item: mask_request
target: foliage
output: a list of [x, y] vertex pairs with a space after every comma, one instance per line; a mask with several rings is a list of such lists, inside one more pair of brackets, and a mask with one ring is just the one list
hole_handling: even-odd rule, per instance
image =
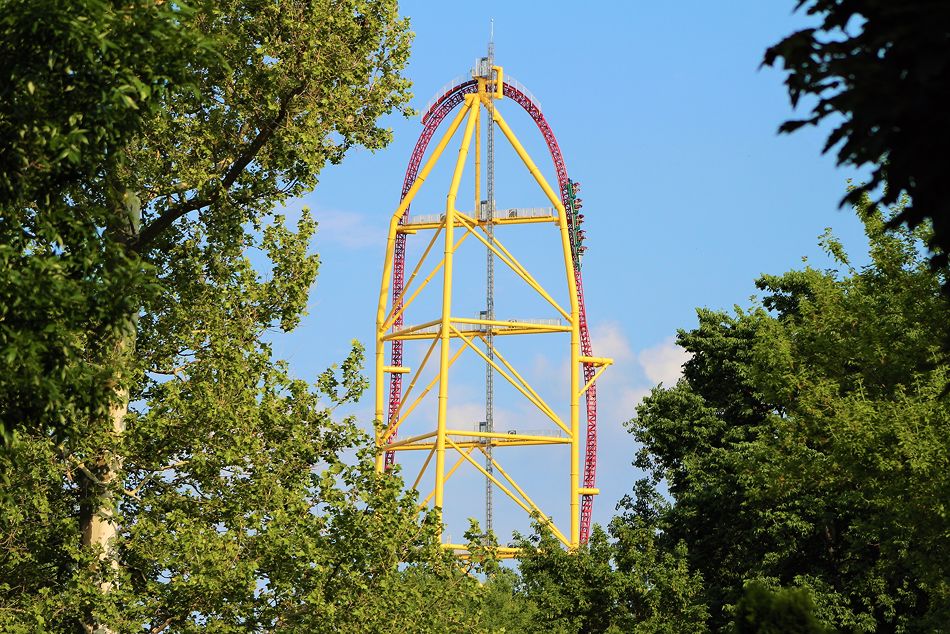
[[527, 632], [621, 632], [658, 633], [705, 632], [706, 610], [696, 599], [701, 587], [701, 579], [686, 568], [685, 553], [681, 548], [668, 553], [657, 549], [654, 540], [655, 528], [636, 521], [617, 518], [611, 526], [610, 536], [601, 528], [595, 526], [588, 543], [574, 552], [565, 551], [551, 533], [540, 526], [530, 540], [522, 538], [519, 544], [526, 551], [519, 564], [521, 594], [536, 607], [536, 617]]
[[871, 247], [871, 264], [855, 270], [832, 235], [823, 237], [823, 245], [845, 271], [806, 269], [759, 279], [758, 286], [765, 294], [760, 305], [733, 315], [701, 309], [698, 329], [679, 332], [678, 342], [692, 355], [677, 386], [653, 390], [628, 426], [643, 446], [636, 463], [650, 472], [653, 485], [665, 479], [674, 503], [660, 514], [666, 550], [685, 542], [690, 568], [702, 574], [713, 627], [724, 627], [748, 579], [762, 579], [775, 586], [808, 588], [815, 600], [817, 618], [838, 627], [858, 631], [933, 629], [947, 621], [950, 596], [943, 566], [931, 554], [948, 552], [947, 513], [950, 409], [943, 393], [949, 369], [939, 346], [947, 334], [947, 299], [939, 291], [946, 272], [932, 272], [921, 252], [922, 231], [885, 232], [889, 217], [875, 211], [866, 195], [857, 211], [864, 218]]
[[[5, 379], [0, 384], [0, 428], [7, 441], [16, 430], [68, 433], [76, 422], [103, 415], [113, 392], [107, 385], [116, 379], [117, 370], [98, 356], [113, 345], [119, 330], [128, 329], [128, 315], [136, 313], [149, 289], [140, 266], [122, 245], [129, 232], [130, 199], [104, 175], [121, 162], [123, 149], [168, 98], [172, 81], [182, 91], [190, 89], [188, 60], [201, 63], [211, 59], [205, 40], [197, 31], [181, 28], [181, 21], [191, 15], [182, 6], [169, 3], [54, 0], [0, 2], [0, 293], [0, 365]], [[94, 347], [100, 354], [87, 354]]]
[[[334, 420], [333, 408], [362, 394], [361, 348], [310, 386], [272, 356], [267, 333], [294, 329], [303, 313], [319, 265], [309, 246], [317, 228], [306, 209], [291, 223], [273, 210], [313, 187], [324, 164], [339, 162], [350, 147], [380, 148], [391, 135], [377, 120], [408, 102], [408, 82], [399, 74], [407, 61], [410, 33], [391, 0], [312, 2], [239, 0], [160, 3], [63, 2], [3, 3], [0, 186], [0, 331], [4, 372], [0, 397], [1, 422], [11, 438], [0, 458], [6, 493], [1, 499], [0, 630], [16, 632], [85, 630], [179, 632], [446, 630], [464, 621], [461, 607], [438, 611], [433, 606], [476, 586], [438, 546], [439, 518], [418, 515], [415, 500], [402, 493], [399, 479], [375, 475], [353, 419]], [[94, 521], [118, 527], [117, 538], [100, 543], [89, 537]]]
[[820, 19], [820, 25], [793, 33], [766, 51], [764, 65], [775, 65], [781, 57], [792, 105], [797, 105], [802, 97], [817, 98], [809, 117], [784, 123], [780, 130], [787, 132], [828, 119], [836, 124], [826, 143], [825, 152], [837, 145], [838, 164], [875, 165], [871, 180], [848, 196], [851, 202], [859, 202], [860, 196], [888, 183], [879, 202], [889, 205], [898, 201], [902, 191], [909, 194], [914, 204], [903, 207], [892, 220], [892, 226], [905, 221], [912, 229], [922, 224], [932, 224], [931, 248], [936, 249], [935, 264], [945, 266], [950, 249], [950, 217], [944, 164], [934, 160], [950, 142], [950, 122], [947, 105], [950, 89], [950, 3], [921, 0], [851, 0], [798, 0], [796, 7]]
[[486, 576], [486, 580], [470, 600], [467, 612], [471, 614], [476, 625], [471, 630], [495, 634], [511, 633], [511, 634], [535, 631], [539, 618], [537, 606], [520, 592], [521, 579], [515, 570], [499, 566]]
[[[184, 632], [329, 631], [389, 631], [392, 627], [439, 632], [462, 618], [461, 611], [434, 613], [426, 608], [441, 600], [450, 605], [458, 589], [471, 583], [437, 544], [441, 527], [434, 515], [417, 520], [416, 501], [403, 493], [399, 478], [377, 476], [364, 449], [353, 466], [342, 459], [351, 446], [368, 446], [349, 419], [337, 423], [303, 382], [289, 379], [279, 364], [263, 370], [269, 356], [260, 344], [253, 352], [241, 356], [246, 368], [171, 383], [161, 403], [132, 425], [125, 443], [126, 489], [121, 506], [120, 570], [114, 571], [80, 548], [75, 518], [77, 457], [62, 462], [42, 439], [17, 442], [4, 468], [23, 467], [27, 475], [15, 478], [0, 511], [7, 547], [2, 562], [0, 628], [4, 631], [70, 631], [89, 614], [118, 631], [146, 630]], [[105, 595], [94, 591], [101, 577], [114, 577], [116, 586]], [[362, 361], [357, 352], [344, 364], [343, 373]], [[247, 389], [252, 380], [262, 381], [258, 389]], [[362, 388], [350, 383], [353, 396]]]
[[790, 588], [774, 591], [760, 581], [747, 584], [743, 596], [736, 605], [735, 618], [737, 634], [822, 634], [832, 631], [817, 621], [813, 613], [814, 605], [806, 589], [798, 588]]
[[480, 583], [466, 591], [464, 589], [453, 598], [451, 607], [460, 610], [465, 614], [464, 627], [458, 627], [455, 631], [483, 632], [493, 634], [498, 634], [530, 631], [537, 617], [537, 607], [518, 591], [520, 578], [512, 568], [504, 567], [497, 557], [497, 540], [492, 532], [484, 533], [476, 520], [470, 519], [470, 526], [465, 536], [469, 557], [459, 562], [471, 579], [479, 579]]
[[138, 0], [121, 3], [97, 0], [5, 0], [0, 7], [0, 130], [0, 205], [37, 199], [48, 205], [72, 186], [94, 177], [113, 153], [124, 146], [159, 104], [171, 81], [185, 89], [188, 59], [200, 58], [205, 43], [198, 33], [178, 26], [190, 13], [185, 7]]
[[[339, 162], [350, 146], [381, 147], [389, 140], [389, 131], [376, 124], [380, 116], [406, 104], [408, 83], [399, 73], [408, 55], [409, 33], [393, 2], [349, 0], [341, 3], [195, 2], [188, 10], [178, 3], [9, 2], [3, 5], [0, 72], [5, 77], [0, 115], [0, 339], [6, 380], [0, 393], [0, 421], [6, 431], [46, 429], [67, 436], [88, 417], [101, 417], [115, 397], [115, 386], [138, 372], [112, 352], [132, 328], [129, 320], [142, 310], [152, 316], [176, 301], [181, 274], [172, 258], [184, 249], [226, 252], [249, 247], [246, 229], [261, 230], [274, 206], [313, 187], [324, 164]], [[302, 287], [290, 285], [283, 326], [290, 327]], [[157, 282], [171, 283], [159, 294]]]

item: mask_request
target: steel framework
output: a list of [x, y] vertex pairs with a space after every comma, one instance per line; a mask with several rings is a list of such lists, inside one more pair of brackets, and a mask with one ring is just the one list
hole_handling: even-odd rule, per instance
[[[397, 451], [427, 451], [427, 456], [413, 486], [417, 488], [435, 457], [434, 488], [421, 504], [444, 508], [444, 483], [463, 464], [469, 464], [528, 513], [543, 519], [548, 517], [492, 456], [492, 447], [569, 445], [570, 455], [569, 499], [570, 525], [565, 532], [548, 519], [550, 530], [570, 549], [587, 541], [596, 486], [596, 381], [612, 360], [593, 356], [586, 317], [581, 270], [584, 236], [577, 183], [570, 180], [558, 143], [538, 104], [518, 82], [505, 81], [503, 68], [491, 64], [490, 72], [456, 84], [441, 93], [423, 116], [424, 127], [412, 153], [403, 186], [401, 202], [391, 217], [376, 322], [375, 396], [379, 471], [392, 467]], [[557, 426], [563, 436], [453, 429], [447, 417], [449, 369], [466, 349], [480, 356], [493, 371], [508, 381]], [[466, 239], [472, 236], [557, 310], [565, 325], [552, 320], [498, 321], [491, 314], [475, 320], [452, 315], [453, 263], [455, 252]], [[481, 214], [479, 195], [480, 136], [476, 133], [482, 108], [510, 143], [554, 208], [555, 215], [517, 214], [510, 218], [494, 218], [494, 209], [488, 208], [489, 219]], [[564, 422], [490, 342], [497, 336], [567, 332], [570, 337], [570, 421]], [[570, 307], [563, 309], [493, 234], [494, 225], [553, 222], [559, 230]], [[414, 197], [464, 121], [461, 145], [441, 218], [412, 221], [408, 212]], [[505, 97], [521, 106], [537, 124], [553, 159], [559, 191], [552, 189], [494, 104]], [[406, 310], [441, 269], [442, 273], [441, 313], [437, 319], [407, 327], [404, 320]], [[438, 386], [437, 424], [434, 430], [397, 440], [397, 432], [425, 396]], [[457, 195], [473, 136], [475, 140], [476, 210], [470, 215], [456, 209]], [[427, 229], [435, 232], [407, 281], [405, 275], [407, 236]], [[404, 341], [431, 341], [416, 371], [402, 365]], [[406, 405], [423, 370], [437, 349], [438, 374], [410, 404]], [[443, 256], [428, 276], [414, 286], [418, 274], [441, 234], [444, 240]], [[459, 105], [463, 106], [424, 163], [426, 151], [442, 121]], [[446, 452], [454, 450], [458, 455], [456, 463], [446, 471]], [[581, 431], [580, 400], [586, 403], [586, 428]], [[499, 556], [518, 556], [515, 548], [500, 548]], [[481, 452], [488, 468], [482, 466], [471, 454]], [[448, 543], [445, 547], [464, 552], [464, 545]], [[413, 374], [404, 394], [403, 374]], [[387, 365], [384, 352], [388, 343], [391, 358]], [[475, 343], [485, 344], [490, 356]], [[579, 458], [583, 447], [583, 471]]]

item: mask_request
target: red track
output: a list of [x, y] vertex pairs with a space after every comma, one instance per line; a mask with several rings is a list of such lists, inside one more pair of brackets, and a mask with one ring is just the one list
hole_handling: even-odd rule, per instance
[[[423, 116], [424, 128], [415, 146], [405, 176], [401, 199], [405, 196], [415, 181], [427, 147], [439, 125], [452, 110], [464, 101], [465, 95], [477, 92], [477, 81], [471, 80], [448, 89]], [[504, 83], [503, 94], [520, 105], [534, 120], [546, 142], [556, 169], [561, 199], [566, 209], [570, 203], [569, 180], [562, 153], [552, 130], [536, 103], [512, 85]], [[596, 422], [596, 385], [591, 385], [586, 394], [587, 418], [583, 487], [595, 488], [597, 443]], [[572, 244], [580, 323], [581, 355], [593, 356], [587, 322], [578, 249], [579, 245]], [[397, 233], [395, 246], [392, 290], [394, 303], [398, 302], [404, 285], [405, 249], [406, 233]], [[392, 426], [401, 401], [402, 391], [402, 374], [392, 373], [390, 379], [388, 422]], [[579, 542], [586, 543], [589, 535], [592, 513], [593, 495], [582, 495]], [[392, 343], [391, 366], [402, 366], [403, 348], [402, 341], [395, 339]], [[583, 369], [585, 384], [593, 377], [595, 370], [593, 365], [585, 363]], [[389, 450], [385, 457], [386, 468], [392, 467], [396, 453]], [[393, 326], [394, 331], [402, 328], [404, 319], [400, 313]], [[402, 222], [408, 221], [409, 209], [402, 217]], [[569, 221], [573, 222], [572, 214], [568, 214]]]

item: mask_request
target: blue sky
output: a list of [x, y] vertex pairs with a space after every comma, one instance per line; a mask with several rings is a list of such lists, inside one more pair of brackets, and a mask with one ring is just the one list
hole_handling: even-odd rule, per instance
[[[554, 2], [402, 3], [416, 34], [407, 75], [414, 83], [413, 107], [421, 111], [441, 86], [468, 73], [476, 57], [483, 55], [493, 17], [498, 63], [531, 90], [556, 134], [572, 178], [582, 182], [588, 249], [583, 266], [588, 313], [596, 354], [614, 357], [617, 362], [599, 383], [600, 453], [595, 521], [606, 523], [639, 474], [630, 464], [637, 447], [621, 424], [633, 416], [635, 404], [656, 382], [674, 383], [684, 354], [671, 343], [676, 329], [695, 326], [695, 307], [726, 309], [749, 303], [757, 276], [802, 266], [803, 256], [818, 268], [831, 265], [817, 246], [817, 236], [830, 226], [854, 255], [867, 244], [851, 210], [837, 208], [848, 178], [861, 178], [855, 171], [836, 168], [832, 157], [819, 154], [828, 129], [778, 136], [777, 126], [792, 114], [779, 71], [758, 68], [765, 48], [808, 21], [792, 12], [794, 1], [768, 2], [746, 0], [715, 3], [697, 1], [598, 3]], [[297, 332], [276, 339], [275, 353], [289, 359], [295, 375], [311, 380], [326, 366], [344, 359], [352, 339], [362, 340], [370, 354], [386, 227], [398, 200], [406, 164], [422, 126], [418, 118], [390, 117], [395, 142], [381, 152], [353, 151], [341, 166], [327, 166], [314, 193], [288, 205], [290, 212], [309, 205], [320, 224], [314, 246], [323, 262], [307, 315]], [[557, 519], [566, 517], [558, 457], [506, 453], [503, 464], [522, 474], [530, 494]], [[554, 229], [517, 229], [506, 244], [557, 288], [559, 274]], [[566, 380], [566, 346], [512, 344], [545, 394], [555, 398]], [[499, 148], [498, 207], [546, 206], [546, 201], [510, 151]], [[482, 517], [482, 480], [459, 470], [446, 513], [452, 539], [460, 539], [466, 516]], [[452, 377], [454, 415], [477, 422], [482, 400], [482, 366], [475, 362]], [[554, 172], [537, 129], [515, 104], [500, 102], [500, 109], [552, 184]], [[498, 294], [499, 316], [546, 317], [511, 280], [501, 279]], [[461, 313], [475, 312], [483, 294], [483, 251], [473, 251], [458, 302]], [[537, 424], [515, 394], [501, 390], [498, 399], [500, 424], [527, 429]], [[445, 165], [432, 176], [413, 210], [433, 214], [443, 209], [447, 178]], [[498, 503], [495, 522], [503, 542], [511, 529], [527, 530], [527, 519], [512, 504]], [[371, 392], [351, 412], [368, 428], [373, 408]], [[415, 323], [436, 317], [422, 309]]]

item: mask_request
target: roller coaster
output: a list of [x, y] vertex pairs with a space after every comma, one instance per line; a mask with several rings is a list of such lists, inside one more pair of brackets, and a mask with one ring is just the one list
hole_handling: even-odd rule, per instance
[[[546, 524], [569, 550], [588, 542], [596, 485], [597, 443], [597, 380], [612, 360], [593, 355], [585, 305], [581, 263], [586, 248], [579, 183], [570, 179], [560, 146], [536, 99], [489, 57], [477, 63], [470, 79], [454, 82], [439, 93], [422, 116], [423, 129], [413, 150], [405, 176], [399, 205], [391, 217], [376, 321], [375, 412], [377, 423], [377, 470], [391, 469], [400, 451], [424, 451], [427, 455], [413, 486], [418, 489], [434, 457], [434, 489], [420, 504], [445, 508], [445, 482], [463, 464], [473, 467], [529, 514]], [[558, 313], [555, 319], [498, 320], [493, 313], [482, 313], [477, 319], [452, 316], [453, 258], [461, 243], [472, 236], [542, 297]], [[554, 425], [552, 434], [498, 432], [491, 428], [465, 429], [448, 417], [449, 369], [465, 350], [480, 356], [492, 371], [505, 378]], [[570, 420], [565, 422], [494, 346], [494, 337], [562, 333], [570, 335]], [[500, 213], [480, 198], [480, 112], [485, 111], [489, 126], [497, 126], [553, 206], [546, 209], [510, 209]], [[514, 445], [553, 449], [566, 444], [571, 452], [567, 491], [571, 526], [561, 531], [495, 458], [491, 450]], [[558, 227], [569, 307], [563, 309], [492, 232], [496, 225], [550, 223]], [[464, 130], [444, 212], [430, 217], [409, 215], [412, 200], [464, 121]], [[559, 191], [552, 189], [495, 105], [504, 98], [515, 103], [529, 115], [542, 135], [553, 162]], [[419, 293], [442, 270], [441, 313], [438, 318], [406, 326], [406, 311]], [[406, 437], [397, 434], [408, 422], [424, 397], [436, 387], [438, 391], [436, 429]], [[474, 137], [476, 210], [468, 214], [456, 208], [458, 189]], [[406, 239], [428, 231], [435, 232], [407, 280]], [[404, 345], [431, 341], [416, 370], [404, 366]], [[420, 283], [420, 270], [442, 234], [444, 241], [443, 257]], [[439, 367], [435, 377], [411, 400], [426, 364], [436, 355]], [[462, 107], [427, 158], [427, 151], [439, 128], [457, 107]], [[497, 549], [500, 557], [517, 557], [517, 549], [510, 546]], [[453, 451], [459, 455], [453, 466], [446, 470], [446, 454]], [[444, 546], [464, 555], [465, 545], [445, 542]], [[586, 427], [581, 424], [581, 399], [586, 414]], [[485, 467], [472, 457], [483, 453]], [[410, 379], [404, 392], [404, 375]]]

